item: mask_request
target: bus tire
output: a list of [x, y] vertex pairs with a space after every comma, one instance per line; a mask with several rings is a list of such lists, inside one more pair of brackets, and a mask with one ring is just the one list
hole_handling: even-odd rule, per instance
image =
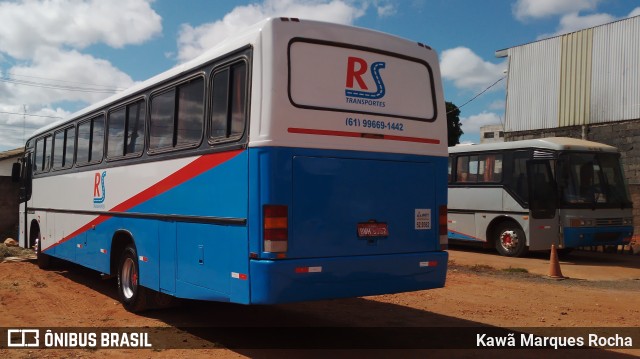
[[496, 231], [495, 246], [496, 249], [501, 255], [509, 257], [522, 257], [528, 252], [528, 248], [526, 244], [526, 236], [520, 227], [514, 223], [510, 222], [504, 222], [498, 226]]
[[39, 230], [36, 238], [35, 241], [36, 254], [36, 258], [37, 264], [40, 269], [49, 269], [51, 266], [52, 259], [49, 255], [45, 254], [42, 252], [40, 243], [41, 239], [41, 235]]
[[117, 281], [119, 298], [123, 305], [128, 311], [135, 312], [144, 311], [147, 307], [147, 289], [139, 285], [139, 267], [137, 251], [133, 244], [129, 244], [124, 249], [121, 255], [118, 267]]

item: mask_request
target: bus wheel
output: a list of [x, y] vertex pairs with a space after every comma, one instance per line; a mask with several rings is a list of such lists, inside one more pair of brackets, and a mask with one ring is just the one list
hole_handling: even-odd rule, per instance
[[132, 312], [138, 312], [146, 309], [146, 289], [139, 284], [139, 268], [137, 252], [135, 246], [130, 244], [123, 251], [119, 262], [117, 280], [119, 298], [125, 308]]
[[35, 245], [36, 252], [37, 264], [40, 269], [47, 269], [51, 267], [51, 258], [49, 255], [42, 253], [41, 248], [40, 242], [41, 240], [41, 235], [39, 231], [38, 234], [35, 240]]
[[524, 232], [515, 224], [507, 222], [500, 225], [497, 231], [496, 230], [497, 236], [495, 243], [497, 251], [502, 255], [510, 257], [520, 257], [527, 253], [526, 238]]

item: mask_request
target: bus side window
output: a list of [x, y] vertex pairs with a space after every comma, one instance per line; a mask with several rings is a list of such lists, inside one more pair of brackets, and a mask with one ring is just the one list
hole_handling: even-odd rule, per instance
[[64, 168], [64, 160], [65, 138], [65, 130], [55, 131], [54, 137], [54, 141], [53, 164], [53, 168], [55, 169]]
[[102, 161], [104, 146], [104, 116], [103, 115], [81, 122], [78, 126], [78, 143], [76, 157], [76, 162], [80, 164], [97, 163]]
[[479, 156], [475, 155], [476, 156], [471, 156], [468, 161], [468, 182], [477, 182], [478, 180], [479, 173], [484, 173], [483, 169], [481, 168], [481, 164], [479, 160]]
[[529, 198], [528, 187], [527, 169], [526, 164], [530, 157], [528, 152], [524, 151], [517, 151], [513, 153], [511, 178], [507, 180], [508, 185], [515, 193], [521, 200], [527, 203]]
[[223, 142], [240, 138], [243, 134], [246, 121], [247, 73], [246, 62], [242, 61], [218, 70], [214, 73], [212, 83], [212, 98], [213, 96], [209, 136], [211, 141], [216, 142]]
[[457, 160], [456, 182], [468, 182], [469, 180], [469, 167], [468, 169], [469, 163], [469, 156], [460, 156]]
[[144, 140], [145, 104], [145, 100], [141, 100], [112, 111], [108, 114], [107, 142], [107, 156], [109, 159], [124, 156], [140, 154], [143, 150]]
[[40, 138], [36, 140], [35, 149], [34, 155], [35, 157], [33, 165], [33, 170], [35, 173], [44, 171], [44, 165], [45, 143], [44, 138]]
[[110, 112], [108, 115], [107, 140], [107, 158], [111, 158], [123, 156], [125, 154], [124, 150], [125, 134], [126, 124], [125, 126], [126, 116], [125, 108], [121, 108]]
[[53, 158], [53, 169], [70, 168], [73, 164], [73, 159], [75, 140], [75, 127], [70, 127], [56, 132], [54, 136], [54, 140], [53, 147], [54, 145]]
[[194, 147], [200, 143], [203, 131], [204, 111], [204, 81], [200, 76], [175, 87], [171, 88], [160, 94], [153, 96], [151, 100], [150, 125], [150, 140], [149, 149], [158, 150], [189, 146]]
[[502, 179], [502, 155], [498, 154], [493, 154], [491, 155], [480, 156], [480, 167], [484, 172], [481, 177], [477, 178], [479, 182], [500, 182]]
[[50, 170], [51, 166], [52, 142], [52, 136], [46, 136], [45, 139], [45, 143], [43, 157], [42, 171], [45, 172]]

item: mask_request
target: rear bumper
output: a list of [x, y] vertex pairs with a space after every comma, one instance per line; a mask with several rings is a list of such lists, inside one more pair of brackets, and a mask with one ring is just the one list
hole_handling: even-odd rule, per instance
[[633, 235], [633, 227], [629, 226], [618, 226], [614, 227], [588, 227], [578, 228], [564, 227], [564, 247], [568, 248], [572, 248], [584, 246], [613, 245], [617, 245], [628, 244], [628, 243]]
[[270, 304], [372, 295], [402, 292], [444, 287], [445, 282], [448, 257], [448, 252], [424, 252], [418, 253], [383, 255], [280, 260], [250, 260], [251, 304]]

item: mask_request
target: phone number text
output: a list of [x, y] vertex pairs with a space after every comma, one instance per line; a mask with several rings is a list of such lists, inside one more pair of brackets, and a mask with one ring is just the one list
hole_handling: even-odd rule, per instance
[[380, 121], [364, 119], [347, 117], [345, 120], [345, 125], [349, 127], [361, 127], [365, 128], [378, 129], [398, 131], [404, 131], [404, 125], [401, 123]]

